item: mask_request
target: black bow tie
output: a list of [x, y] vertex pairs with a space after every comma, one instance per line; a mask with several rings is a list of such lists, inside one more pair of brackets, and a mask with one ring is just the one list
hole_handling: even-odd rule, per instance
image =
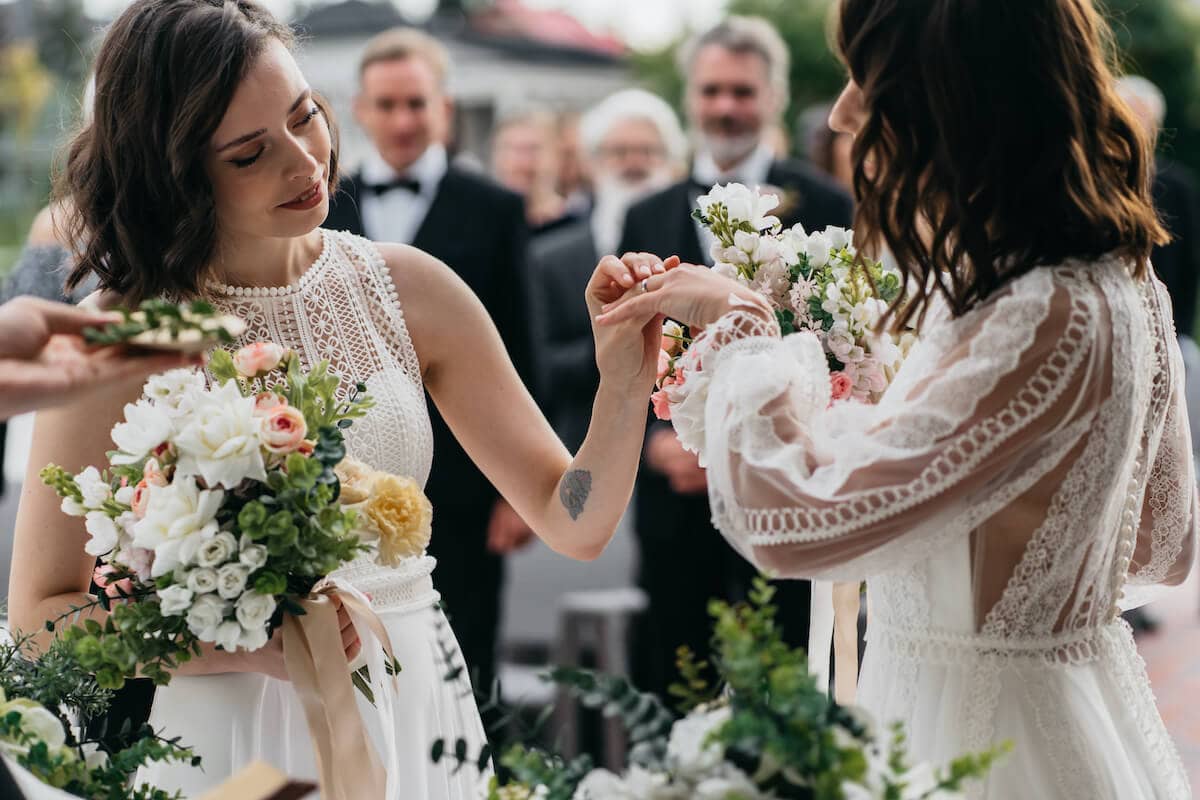
[[398, 177], [389, 181], [381, 183], [373, 184], [368, 183], [363, 185], [365, 190], [379, 196], [397, 189], [403, 189], [419, 195], [421, 186], [420, 181], [406, 177]]

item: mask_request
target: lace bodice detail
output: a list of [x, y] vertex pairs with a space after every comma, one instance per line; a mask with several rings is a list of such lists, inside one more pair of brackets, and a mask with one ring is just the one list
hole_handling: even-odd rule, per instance
[[736, 547], [759, 566], [788, 575], [872, 580], [872, 627], [974, 636], [975, 644], [1031, 645], [1066, 661], [1091, 655], [1080, 642], [1112, 621], [1141, 585], [1181, 580], [1190, 566], [1197, 525], [1195, 480], [1188, 445], [1180, 361], [1165, 290], [1157, 280], [1136, 282], [1119, 259], [1035, 269], [968, 314], [932, 321], [879, 404], [840, 403], [828, 408], [828, 374], [820, 344], [810, 333], [785, 337], [737, 309], [710, 329], [686, 355], [688, 380], [671, 415], [685, 444], [699, 451], [707, 467], [715, 522]]
[[[429, 475], [432, 458], [432, 434], [419, 363], [405, 321], [400, 296], [380, 252], [370, 241], [344, 232], [322, 231], [323, 247], [321, 254], [294, 285], [283, 287], [255, 288], [214, 285], [211, 290], [217, 306], [246, 320], [247, 330], [236, 345], [268, 339], [297, 352], [305, 369], [324, 359], [342, 379], [342, 397], [358, 382], [364, 382], [376, 406], [345, 431], [348, 454], [376, 468], [409, 477], [424, 485]], [[429, 575], [430, 564], [403, 565], [400, 570], [384, 570], [363, 557], [338, 573], [383, 603], [380, 593], [409, 573]]]

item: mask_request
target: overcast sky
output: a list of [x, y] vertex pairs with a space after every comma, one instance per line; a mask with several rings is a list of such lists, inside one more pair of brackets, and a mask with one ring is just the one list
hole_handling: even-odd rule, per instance
[[[636, 48], [652, 48], [665, 43], [689, 26], [698, 27], [710, 24], [718, 18], [727, 0], [524, 0], [531, 7], [568, 9], [595, 30], [617, 34]], [[90, 15], [100, 19], [111, 18], [128, 4], [127, 0], [83, 0]], [[418, 16], [426, 14], [436, 5], [436, 0], [392, 0], [402, 11]], [[287, 17], [291, 12], [295, 0], [263, 0], [274, 12]]]

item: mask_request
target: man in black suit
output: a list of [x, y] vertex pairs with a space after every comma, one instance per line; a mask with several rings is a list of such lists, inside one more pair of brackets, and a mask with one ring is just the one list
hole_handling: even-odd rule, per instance
[[[522, 199], [487, 179], [449, 165], [445, 146], [452, 105], [445, 93], [448, 54], [434, 38], [413, 29], [398, 28], [381, 33], [369, 42], [359, 64], [360, 91], [355, 103], [356, 118], [375, 146], [358, 173], [344, 178], [324, 226], [349, 231], [376, 240], [408, 243], [444, 261], [475, 291], [494, 320], [520, 376], [532, 387], [534, 375], [523, 270], [527, 234]], [[528, 539], [527, 528], [470, 460], [432, 404], [434, 460], [426, 491], [436, 511], [429, 553], [439, 560], [434, 579], [478, 689], [487, 691], [494, 677], [505, 551]]]
[[529, 270], [539, 364], [543, 367], [544, 411], [567, 448], [574, 453], [582, 443], [590, 424], [592, 405], [599, 386], [590, 316], [584, 298], [584, 290], [601, 256], [616, 252], [627, 210], [633, 202], [671, 183], [682, 169], [687, 143], [674, 111], [663, 99], [639, 89], [625, 89], [610, 96], [581, 116], [580, 127], [582, 156], [596, 191], [590, 214], [532, 239], [530, 246]]
[[[640, 202], [629, 211], [619, 251], [646, 251], [665, 257], [676, 254], [689, 263], [710, 263], [708, 236], [690, 216], [699, 197], [715, 184], [737, 181], [750, 186], [771, 187], [782, 199], [774, 213], [788, 226], [801, 222], [808, 230], [851, 225], [852, 200], [830, 180], [800, 162], [776, 159], [764, 137], [787, 103], [788, 53], [780, 35], [761, 18], [732, 17], [693, 39], [680, 51], [689, 122], [698, 145], [690, 177]], [[712, 526], [705, 474], [695, 456], [683, 450], [669, 424], [654, 421], [649, 430], [637, 486], [636, 521], [641, 555], [640, 582], [650, 597], [650, 608], [639, 634], [637, 676], [644, 687], [663, 691], [675, 678], [675, 649], [682, 644], [706, 658], [711, 624], [706, 608], [709, 597], [741, 598], [754, 572], [725, 542]], [[807, 646], [810, 591], [808, 581], [779, 581], [776, 598], [785, 637], [793, 646]]]

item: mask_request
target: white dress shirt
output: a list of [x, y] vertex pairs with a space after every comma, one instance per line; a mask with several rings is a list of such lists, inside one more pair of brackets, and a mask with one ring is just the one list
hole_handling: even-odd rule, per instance
[[[741, 183], [754, 190], [768, 183], [769, 172], [775, 156], [765, 143], [761, 143], [747, 157], [727, 170], [721, 170], [707, 151], [698, 152], [693, 162], [692, 179], [696, 185], [711, 186], [735, 182]], [[711, 266], [713, 262], [710, 251], [715, 239], [709, 230], [699, 223], [695, 222], [696, 229], [704, 259]], [[692, 209], [696, 208], [699, 194], [690, 197]]]
[[[372, 151], [364, 162], [361, 172], [360, 205], [364, 230], [369, 240], [412, 244], [415, 237], [431, 206], [439, 185], [447, 170], [448, 160], [445, 148], [439, 144], [430, 146], [405, 172], [402, 176], [389, 166], [378, 153]], [[405, 188], [397, 187], [377, 195], [366, 186], [387, 183], [399, 177], [404, 177], [419, 182], [419, 192], [413, 192]]]

